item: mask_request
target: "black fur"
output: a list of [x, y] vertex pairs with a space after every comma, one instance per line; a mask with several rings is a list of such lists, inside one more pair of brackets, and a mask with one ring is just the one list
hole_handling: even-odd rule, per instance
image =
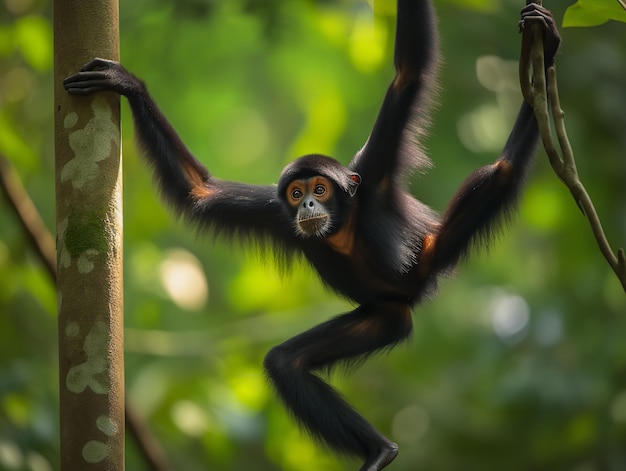
[[[438, 276], [450, 269], [476, 245], [486, 245], [499, 227], [499, 222], [512, 212], [538, 142], [537, 122], [529, 105], [524, 103], [501, 155], [496, 161], [473, 172], [462, 185], [441, 218], [407, 192], [405, 179], [412, 170], [429, 165], [427, 157], [421, 152], [417, 138], [423, 135], [428, 121], [427, 110], [435, 83], [438, 54], [435, 16], [430, 0], [398, 0], [398, 10], [395, 57], [396, 77], [389, 87], [369, 140], [346, 167], [327, 157], [310, 154], [287, 165], [276, 186], [258, 186], [218, 180], [190, 153], [148, 93], [144, 84], [117, 63], [97, 58], [63, 83], [70, 94], [85, 95], [101, 91], [115, 91], [129, 98], [139, 142], [154, 171], [163, 196], [179, 214], [220, 235], [273, 246], [283, 261], [301, 254], [317, 271], [324, 283], [339, 294], [360, 304], [359, 308], [320, 325], [277, 346], [266, 356], [265, 365], [270, 381], [294, 418], [318, 439], [342, 453], [358, 455], [365, 461], [361, 470], [378, 471], [394, 460], [398, 447], [381, 435], [318, 375], [339, 363], [355, 363], [374, 353], [388, 349], [407, 338], [411, 331], [410, 310], [435, 288]], [[332, 200], [326, 206], [333, 228], [322, 237], [295, 231], [296, 208], [287, 204], [286, 188], [296, 179], [308, 179], [319, 175], [329, 179], [334, 189]], [[535, 20], [544, 26], [546, 64], [552, 64], [560, 39], [549, 11], [532, 4], [522, 9], [522, 23]]]

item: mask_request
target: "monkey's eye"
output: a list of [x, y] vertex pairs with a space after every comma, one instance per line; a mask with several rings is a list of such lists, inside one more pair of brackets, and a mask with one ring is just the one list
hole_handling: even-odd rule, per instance
[[292, 190], [291, 194], [291, 198], [294, 200], [302, 199], [303, 193], [300, 189], [295, 188], [297, 189]]
[[314, 189], [313, 193], [317, 196], [321, 196], [325, 194], [326, 192], [326, 187], [322, 185], [317, 185]]

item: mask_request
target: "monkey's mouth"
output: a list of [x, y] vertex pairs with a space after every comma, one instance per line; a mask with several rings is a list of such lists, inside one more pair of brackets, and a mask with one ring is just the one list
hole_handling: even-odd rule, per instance
[[329, 216], [326, 214], [319, 214], [304, 218], [299, 218], [297, 222], [298, 227], [301, 232], [306, 235], [312, 235], [323, 236], [327, 232]]

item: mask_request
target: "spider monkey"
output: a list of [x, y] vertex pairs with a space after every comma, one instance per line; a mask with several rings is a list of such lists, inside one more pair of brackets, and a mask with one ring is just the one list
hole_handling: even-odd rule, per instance
[[[274, 389], [297, 421], [313, 436], [340, 453], [359, 456], [364, 462], [360, 471], [379, 471], [396, 458], [398, 447], [363, 418], [318, 374], [342, 362], [352, 362], [405, 341], [412, 331], [411, 309], [435, 290], [438, 277], [452, 269], [474, 246], [488, 244], [500, 222], [512, 212], [538, 143], [538, 127], [530, 105], [523, 103], [502, 153], [495, 162], [475, 170], [460, 187], [441, 217], [408, 193], [406, 179], [411, 170], [429, 164], [414, 139], [422, 134], [427, 122], [425, 116], [438, 62], [438, 41], [433, 7], [430, 0], [398, 0], [394, 63], [396, 74], [388, 89], [369, 139], [346, 166], [327, 156], [309, 154], [290, 163], [283, 170], [276, 185], [252, 185], [217, 179], [190, 153], [148, 93], [144, 83], [116, 62], [96, 58], [63, 84], [72, 95], [88, 95], [103, 91], [114, 91], [128, 98], [140, 142], [165, 198], [177, 213], [220, 236], [238, 236], [269, 244], [287, 260], [302, 254], [318, 273], [323, 283], [340, 295], [358, 303], [359, 307], [321, 324], [271, 349], [263, 364]], [[561, 39], [550, 12], [534, 3], [522, 8], [520, 28], [530, 21], [543, 25], [546, 68], [552, 64]]]

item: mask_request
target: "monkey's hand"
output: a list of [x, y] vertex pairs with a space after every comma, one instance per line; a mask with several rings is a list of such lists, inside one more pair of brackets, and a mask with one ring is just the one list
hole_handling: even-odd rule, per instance
[[89, 95], [97, 92], [106, 91], [112, 91], [128, 97], [135, 94], [140, 93], [145, 89], [143, 82], [129, 72], [117, 62], [100, 58], [96, 58], [84, 66], [78, 73], [67, 78], [63, 81], [64, 88], [72, 95]]
[[544, 30], [543, 38], [544, 44], [544, 54], [545, 68], [549, 67], [554, 63], [554, 59], [560, 44], [561, 39], [553, 17], [550, 11], [540, 5], [533, 3], [528, 3], [521, 11], [521, 19], [519, 23], [520, 33], [531, 21], [540, 24]]

